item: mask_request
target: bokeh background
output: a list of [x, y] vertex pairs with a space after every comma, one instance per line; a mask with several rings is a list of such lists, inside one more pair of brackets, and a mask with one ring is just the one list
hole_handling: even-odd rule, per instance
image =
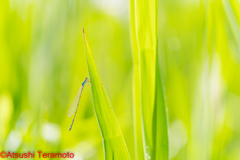
[[[21, 152], [42, 150], [44, 152], [61, 152], [70, 151], [75, 153], [75, 158], [81, 160], [89, 160], [104, 159], [103, 145], [101, 135], [95, 115], [89, 85], [84, 88], [77, 114], [72, 131], [68, 131], [73, 117], [67, 117], [67, 111], [84, 79], [88, 75], [84, 47], [82, 28], [84, 27], [93, 56], [100, 76], [113, 107], [129, 151], [131, 158], [134, 159], [134, 152], [132, 112], [132, 61], [130, 29], [129, 1], [125, 0], [70, 0], [66, 1], [52, 0], [11, 0], [0, 2], [0, 128], [0, 150]], [[240, 159], [240, 56], [240, 2], [233, 0], [226, 1], [216, 0], [207, 1], [189, 0], [160, 0], [159, 5], [159, 48], [161, 71], [165, 89], [169, 123], [170, 159], [178, 160], [187, 159], [211, 159], [236, 160]]]

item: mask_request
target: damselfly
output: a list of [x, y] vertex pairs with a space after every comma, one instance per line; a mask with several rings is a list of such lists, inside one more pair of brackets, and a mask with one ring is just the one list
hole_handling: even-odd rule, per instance
[[75, 111], [74, 117], [73, 119], [70, 127], [69, 130], [70, 131], [74, 122], [76, 115], [79, 103], [83, 89], [85, 85], [85, 84], [89, 82], [89, 79], [86, 77], [81, 86], [77, 94], [77, 95], [71, 105], [69, 109], [67, 114], [69, 117], [73, 115], [74, 111]]

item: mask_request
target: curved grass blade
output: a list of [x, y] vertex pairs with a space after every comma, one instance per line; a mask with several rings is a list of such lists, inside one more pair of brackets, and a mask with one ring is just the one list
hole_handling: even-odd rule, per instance
[[83, 29], [85, 46], [86, 56], [89, 74], [91, 81], [91, 88], [94, 107], [97, 119], [99, 124], [100, 130], [102, 134], [104, 147], [105, 157], [106, 160], [112, 160], [113, 156], [113, 152], [114, 154], [114, 159], [117, 160], [126, 160], [130, 159], [130, 157], [124, 140], [119, 126], [115, 115], [107, 95], [104, 88], [97, 71], [93, 57], [91, 53], [90, 48], [87, 42], [86, 36]]

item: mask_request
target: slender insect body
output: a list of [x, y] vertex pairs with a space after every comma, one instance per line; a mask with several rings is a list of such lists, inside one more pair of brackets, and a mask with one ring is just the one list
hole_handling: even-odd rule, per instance
[[74, 122], [76, 115], [80, 100], [83, 89], [87, 81], [88, 83], [89, 81], [87, 77], [86, 77], [81, 86], [79, 90], [77, 95], [72, 103], [72, 104], [69, 109], [68, 111], [68, 115], [69, 117], [74, 113], [74, 109], [75, 111], [74, 117], [71, 124], [71, 125], [69, 129], [69, 132], [72, 128], [72, 126]]

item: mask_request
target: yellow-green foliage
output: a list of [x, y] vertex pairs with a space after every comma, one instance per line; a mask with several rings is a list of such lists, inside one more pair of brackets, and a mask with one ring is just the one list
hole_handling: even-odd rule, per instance
[[[114, 159], [123, 156], [133, 160], [162, 159], [183, 160], [240, 160], [239, 150], [240, 128], [239, 121], [240, 105], [240, 54], [239, 50], [240, 40], [240, 2], [236, 0], [129, 0], [89, 0], [2, 0], [0, 8], [0, 151], [14, 150], [16, 152], [37, 151], [50, 152], [74, 152], [76, 159], [91, 160]], [[67, 112], [83, 80], [88, 74], [92, 80], [92, 85], [86, 85], [81, 98], [73, 129], [68, 131], [72, 118], [67, 117]], [[89, 54], [85, 54], [82, 33], [82, 27], [86, 28], [88, 40], [94, 59]], [[85, 56], [89, 57], [86, 62]]]
[[[158, 58], [158, 42], [158, 1], [154, 0], [147, 1], [143, 0], [138, 1], [136, 0], [131, 0], [131, 28], [132, 36], [131, 34], [132, 42], [133, 54], [134, 70], [133, 75], [134, 81], [133, 95], [134, 93], [134, 117], [135, 145], [135, 156], [139, 159], [143, 158], [146, 159], [160, 159], [167, 160], [169, 156], [168, 139], [168, 130], [167, 123], [166, 108], [161, 77], [160, 74], [160, 70]], [[142, 130], [142, 134], [138, 132]], [[144, 149], [144, 153], [142, 152], [142, 148]]]
[[96, 115], [102, 135], [103, 139], [104, 148], [105, 154], [105, 159], [110, 160], [114, 159], [115, 160], [125, 160], [130, 159], [128, 151], [124, 140], [121, 132], [116, 118], [114, 112], [102, 83], [98, 74], [93, 58], [93, 56], [90, 50], [85, 33], [83, 30], [84, 36], [85, 46], [87, 62], [90, 80], [92, 93], [93, 103], [94, 101], [94, 107]]

